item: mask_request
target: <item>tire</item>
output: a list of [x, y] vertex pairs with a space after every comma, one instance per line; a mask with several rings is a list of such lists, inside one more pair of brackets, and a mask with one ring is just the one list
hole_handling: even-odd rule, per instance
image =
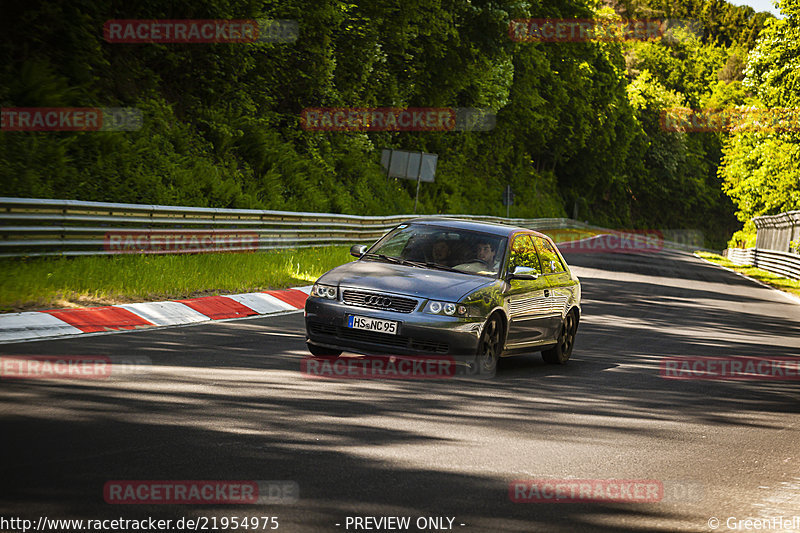
[[342, 351], [330, 348], [315, 345], [307, 341], [307, 348], [311, 354], [315, 357], [326, 358], [331, 358], [336, 359], [341, 355]]
[[578, 321], [575, 313], [571, 311], [565, 318], [560, 330], [556, 346], [550, 349], [541, 351], [544, 362], [551, 364], [563, 364], [568, 361], [572, 353], [578, 325]]
[[503, 347], [503, 324], [500, 318], [496, 315], [492, 315], [485, 324], [478, 344], [477, 353], [475, 359], [475, 373], [479, 375], [495, 375], [498, 360]]

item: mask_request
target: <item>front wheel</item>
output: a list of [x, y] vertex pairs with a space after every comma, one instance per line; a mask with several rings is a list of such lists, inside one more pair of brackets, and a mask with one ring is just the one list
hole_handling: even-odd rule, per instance
[[550, 349], [542, 351], [542, 357], [545, 362], [551, 364], [563, 364], [567, 362], [571, 355], [577, 330], [578, 322], [574, 312], [570, 312], [566, 317], [561, 327], [556, 346]]
[[488, 320], [483, 329], [479, 342], [476, 358], [476, 369], [478, 374], [495, 374], [500, 354], [502, 352], [503, 338], [502, 336], [503, 328], [501, 321], [498, 316], [492, 316]]
[[341, 355], [342, 351], [330, 348], [320, 346], [307, 342], [307, 348], [311, 354], [315, 357], [328, 358], [337, 358]]

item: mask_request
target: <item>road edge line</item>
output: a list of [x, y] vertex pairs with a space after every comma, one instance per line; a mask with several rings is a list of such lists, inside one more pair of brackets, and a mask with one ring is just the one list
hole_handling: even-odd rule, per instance
[[692, 255], [705, 262], [714, 266], [718, 267], [735, 274], [768, 289], [775, 291], [784, 296], [796, 304], [800, 304], [800, 298], [792, 294], [777, 288], [734, 270], [699, 256], [695, 252]]

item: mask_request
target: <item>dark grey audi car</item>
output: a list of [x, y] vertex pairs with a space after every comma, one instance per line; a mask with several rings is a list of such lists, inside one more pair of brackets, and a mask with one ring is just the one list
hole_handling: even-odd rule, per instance
[[358, 260], [332, 269], [317, 280], [305, 305], [307, 345], [312, 355], [319, 357], [337, 357], [344, 351], [368, 354], [418, 355], [453, 355], [472, 361], [481, 373], [493, 372], [499, 357], [541, 351], [544, 361], [563, 365], [571, 355], [580, 317], [580, 283], [550, 239], [541, 233], [518, 227], [445, 218], [414, 219], [397, 226], [370, 247], [355, 244], [350, 251]]

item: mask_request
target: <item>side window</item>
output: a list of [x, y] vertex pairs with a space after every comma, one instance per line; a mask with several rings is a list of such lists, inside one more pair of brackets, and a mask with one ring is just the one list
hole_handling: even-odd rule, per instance
[[558, 255], [558, 254], [549, 241], [546, 240], [539, 237], [533, 237], [533, 238], [538, 249], [542, 267], [545, 274], [565, 272], [565, 270]]
[[534, 246], [529, 235], [524, 234], [515, 236], [510, 255], [509, 269], [518, 266], [528, 267], [533, 269], [535, 273], [542, 274], [541, 266]]

